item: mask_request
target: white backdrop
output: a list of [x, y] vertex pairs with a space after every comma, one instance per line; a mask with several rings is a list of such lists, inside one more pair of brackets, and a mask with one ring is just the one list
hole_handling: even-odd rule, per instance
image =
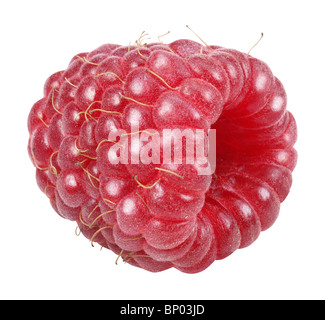
[[[325, 156], [324, 48], [324, 36], [323, 1], [285, 1], [281, 0], [265, 1], [250, 0], [206, 1], [144, 1], [59, 0], [53, 1], [1, 1], [0, 9], [1, 50], [0, 54], [1, 126], [1, 170], [0, 295], [0, 299], [324, 299], [325, 270], [325, 210], [324, 206]], [[159, 35], [172, 31], [163, 42], [171, 42], [179, 38], [198, 40], [186, 27], [187, 23], [207, 42], [247, 52], [264, 31], [264, 38], [251, 54], [265, 61], [285, 86], [288, 97], [288, 108], [295, 116], [298, 126], [298, 141], [296, 145], [299, 155], [298, 164], [293, 175], [293, 186], [288, 197], [282, 205], [280, 215], [273, 227], [261, 234], [258, 240], [248, 248], [239, 250], [223, 261], [217, 261], [204, 272], [193, 275], [184, 274], [173, 269], [154, 274], [120, 262], [116, 267], [114, 254], [97, 246], [93, 248], [87, 239], [75, 236], [75, 224], [59, 217], [52, 209], [48, 200], [36, 186], [35, 171], [27, 155], [27, 116], [33, 103], [41, 98], [43, 83], [50, 74], [65, 68], [74, 54], [91, 50], [106, 42], [126, 44], [137, 39], [144, 29], [155, 42]]]

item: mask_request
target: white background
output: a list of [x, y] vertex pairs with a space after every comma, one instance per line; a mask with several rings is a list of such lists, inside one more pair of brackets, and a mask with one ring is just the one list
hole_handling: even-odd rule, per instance
[[[1, 1], [0, 10], [1, 50], [0, 54], [1, 126], [0, 184], [1, 188], [0, 245], [0, 298], [9, 299], [324, 299], [325, 276], [325, 191], [324, 130], [325, 124], [324, 9], [324, 1], [291, 1], [287, 0], [257, 1], [248, 0], [180, 1], [97, 1], [71, 0], [15, 1]], [[42, 97], [43, 83], [50, 74], [65, 68], [74, 54], [91, 50], [106, 42], [126, 44], [137, 39], [143, 30], [149, 32], [153, 42], [160, 35], [170, 30], [171, 34], [163, 38], [164, 42], [171, 42], [179, 38], [187, 38], [200, 41], [186, 27], [187, 23], [207, 42], [247, 52], [264, 31], [264, 38], [251, 54], [267, 62], [276, 76], [284, 83], [288, 96], [288, 108], [297, 120], [299, 136], [296, 146], [300, 158], [293, 175], [294, 181], [290, 194], [282, 205], [280, 215], [274, 226], [262, 234], [251, 247], [238, 251], [223, 261], [217, 261], [204, 272], [194, 275], [183, 274], [173, 269], [159, 273], [151, 273], [122, 263], [115, 265], [116, 255], [95, 245], [93, 249], [87, 239], [75, 236], [75, 224], [56, 215], [46, 198], [36, 186], [35, 170], [27, 155], [28, 132], [26, 124], [29, 111], [34, 102]]]

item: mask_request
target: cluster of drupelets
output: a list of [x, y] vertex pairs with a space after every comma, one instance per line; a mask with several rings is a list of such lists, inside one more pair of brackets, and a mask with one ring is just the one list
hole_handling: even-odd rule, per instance
[[[51, 201], [53, 207], [62, 217], [78, 222], [76, 234], [83, 233], [88, 239], [114, 251], [123, 261], [151, 271], [161, 271], [173, 266], [184, 272], [199, 272], [208, 267], [214, 260], [224, 258], [239, 248], [246, 247], [256, 240], [260, 232], [270, 227], [277, 217], [280, 204], [288, 194], [291, 184], [291, 172], [295, 167], [297, 155], [293, 147], [296, 139], [296, 127], [293, 116], [286, 110], [286, 96], [282, 85], [265, 63], [239, 51], [198, 43], [188, 40], [179, 40], [167, 45], [161, 43], [144, 44], [146, 34], [142, 33], [135, 46], [104, 45], [89, 53], [75, 55], [66, 71], [54, 73], [47, 81], [44, 89], [45, 97], [35, 104], [29, 116], [29, 153], [36, 167], [38, 185]], [[123, 127], [129, 136], [139, 132], [150, 135], [149, 128], [163, 129], [168, 126], [213, 129], [217, 131], [217, 171], [211, 176], [198, 176], [196, 164], [175, 166], [171, 164], [153, 165], [110, 164], [109, 148], [120, 143], [107, 138], [108, 131]], [[139, 128], [137, 132], [129, 132], [133, 113], [138, 113]], [[123, 57], [124, 66], [121, 73], [120, 61]]]

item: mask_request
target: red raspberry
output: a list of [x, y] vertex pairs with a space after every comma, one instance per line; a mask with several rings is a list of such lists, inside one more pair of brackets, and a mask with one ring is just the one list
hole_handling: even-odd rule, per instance
[[[75, 221], [85, 237], [113, 251], [127, 263], [154, 272], [174, 267], [183, 272], [194, 273], [205, 269], [217, 259], [223, 259], [239, 248], [247, 247], [257, 239], [261, 231], [268, 229], [275, 221], [279, 213], [280, 203], [287, 197], [292, 181], [292, 172], [296, 164], [297, 154], [293, 146], [297, 138], [295, 118], [286, 110], [287, 100], [284, 88], [265, 63], [239, 51], [213, 46], [203, 46], [191, 40], [179, 40], [168, 44], [156, 43], [134, 46], [104, 45], [89, 53], [82, 53], [74, 56], [66, 70], [52, 74], [45, 83], [43, 98], [33, 105], [28, 119], [29, 139], [28, 149], [30, 157], [36, 168], [37, 184], [47, 196], [56, 212], [64, 218]], [[200, 162], [185, 163], [185, 154], [179, 164], [164, 162], [161, 153], [150, 163], [139, 162], [139, 152], [155, 158], [152, 150], [148, 146], [163, 129], [215, 129], [216, 135], [216, 169], [212, 175], [200, 175]], [[185, 144], [177, 145], [174, 140], [170, 157], [185, 149]], [[123, 144], [141, 133], [141, 139], [133, 146]], [[121, 163], [122, 153], [133, 161]], [[160, 151], [165, 151], [165, 140], [161, 141]], [[135, 124], [139, 132], [131, 131]]]

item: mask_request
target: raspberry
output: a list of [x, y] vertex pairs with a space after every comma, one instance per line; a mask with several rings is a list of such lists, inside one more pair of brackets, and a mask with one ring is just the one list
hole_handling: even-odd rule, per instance
[[[239, 248], [247, 247], [255, 241], [261, 232], [272, 226], [279, 214], [280, 204], [288, 195], [292, 182], [292, 173], [298, 157], [294, 147], [297, 136], [296, 123], [291, 113], [286, 110], [287, 98], [283, 85], [274, 75], [266, 63], [236, 50], [200, 44], [190, 40], [178, 40], [169, 44], [155, 43], [143, 45], [139, 39], [137, 46], [103, 45], [91, 52], [78, 54], [73, 57], [66, 70], [55, 73], [45, 81], [43, 98], [36, 102], [30, 112], [28, 120], [29, 139], [28, 152], [35, 167], [37, 184], [49, 199], [54, 210], [62, 217], [76, 222], [81, 233], [92, 242], [115, 252], [125, 262], [152, 272], [158, 272], [173, 267], [183, 272], [192, 273], [203, 271], [215, 261], [227, 257]], [[214, 147], [216, 152], [216, 166], [212, 174], [200, 174], [204, 166], [200, 161], [187, 162], [187, 156], [198, 156], [198, 148], [191, 153], [187, 140], [180, 143], [167, 134], [165, 129], [191, 129], [188, 134], [195, 132], [195, 139], [200, 135], [195, 129], [203, 129], [203, 149]], [[207, 141], [208, 129], [216, 133], [215, 142]], [[180, 155], [181, 163], [164, 161]], [[156, 141], [160, 142], [158, 150], [152, 147]], [[152, 161], [140, 161], [139, 155], [143, 158]]]

